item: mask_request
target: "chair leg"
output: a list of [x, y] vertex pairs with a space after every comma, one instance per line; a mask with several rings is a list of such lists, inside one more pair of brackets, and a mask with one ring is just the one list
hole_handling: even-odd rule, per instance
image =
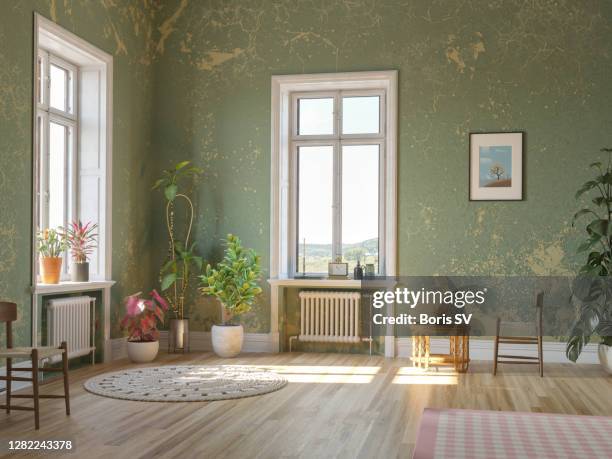
[[12, 367], [12, 360], [11, 358], [7, 358], [6, 371], [7, 380], [6, 381], [6, 413], [8, 414], [10, 413], [11, 395], [11, 389]]
[[69, 387], [68, 368], [67, 343], [64, 340], [61, 345], [61, 348], [65, 350], [62, 355], [63, 375], [64, 389], [64, 395], [65, 401], [66, 415], [70, 415]]
[[31, 354], [32, 364], [32, 375], [33, 395], [34, 407], [35, 425], [35, 429], [39, 430], [40, 425], [39, 424], [39, 379], [38, 362], [39, 364], [38, 355], [38, 349], [33, 349]]
[[500, 321], [498, 317], [496, 327], [496, 334], [494, 342], [494, 358], [493, 371], [493, 375], [496, 376], [498, 363], [498, 357], [499, 341]]
[[538, 354], [539, 366], [540, 376], [543, 377], [543, 347], [542, 336], [538, 336]]

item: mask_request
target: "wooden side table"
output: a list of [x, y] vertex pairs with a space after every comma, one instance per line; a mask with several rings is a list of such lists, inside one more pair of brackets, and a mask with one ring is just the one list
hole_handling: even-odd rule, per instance
[[432, 354], [430, 351], [430, 336], [412, 336], [412, 358], [413, 366], [427, 370], [430, 364], [434, 359], [439, 362], [444, 363], [452, 363], [457, 373], [466, 373], [469, 367], [469, 335], [449, 336], [449, 354]]

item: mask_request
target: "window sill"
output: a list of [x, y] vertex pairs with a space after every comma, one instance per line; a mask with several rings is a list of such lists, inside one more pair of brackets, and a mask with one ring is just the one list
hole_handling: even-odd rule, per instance
[[348, 279], [313, 278], [304, 277], [298, 278], [278, 278], [268, 279], [268, 283], [272, 286], [279, 287], [316, 287], [325, 288], [329, 287], [340, 288], [361, 288], [362, 280]]
[[33, 294], [48, 294], [59, 293], [74, 292], [98, 290], [106, 289], [112, 287], [115, 283], [115, 281], [111, 281], [95, 280], [96, 281], [82, 282], [77, 282], [63, 281], [58, 284], [47, 284], [39, 283], [32, 287]]

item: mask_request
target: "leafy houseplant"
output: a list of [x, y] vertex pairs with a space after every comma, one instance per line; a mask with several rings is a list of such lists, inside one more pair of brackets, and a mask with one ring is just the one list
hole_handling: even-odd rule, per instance
[[230, 323], [233, 318], [250, 310], [257, 297], [263, 290], [259, 287], [260, 273], [260, 258], [253, 249], [243, 248], [240, 238], [228, 233], [226, 244], [224, 259], [214, 269], [208, 264], [204, 274], [200, 276], [201, 284], [200, 290], [202, 294], [216, 297], [221, 302], [222, 326], [212, 326], [213, 349], [220, 357], [232, 357], [241, 352], [244, 334], [242, 325], [237, 325]]
[[37, 233], [37, 239], [39, 256], [39, 264], [41, 281], [46, 284], [58, 284], [60, 279], [63, 252], [68, 248], [68, 243], [65, 235], [61, 230], [53, 229], [46, 229]]
[[98, 235], [96, 232], [98, 225], [91, 222], [86, 223], [84, 226], [80, 220], [70, 223], [65, 232], [71, 253], [73, 262], [71, 265], [71, 280], [75, 282], [87, 282], [89, 279], [89, 265], [88, 261], [90, 256], [97, 246], [97, 240]]
[[601, 150], [609, 155], [607, 163], [595, 162], [590, 165], [596, 172], [595, 177], [583, 184], [576, 194], [576, 199], [587, 193], [594, 193], [590, 206], [579, 210], [574, 216], [572, 225], [581, 217], [589, 215], [591, 220], [586, 227], [587, 240], [578, 247], [578, 253], [588, 252], [586, 263], [580, 270], [580, 274], [574, 285], [573, 298], [579, 300], [580, 304], [579, 316], [572, 326], [566, 350], [567, 357], [573, 361], [577, 360], [583, 348], [591, 339], [592, 335], [599, 335], [601, 342], [599, 352], [600, 360], [607, 358], [610, 365], [608, 369], [612, 373], [612, 301], [612, 284], [610, 277], [612, 271], [612, 149], [606, 148]]
[[158, 322], [163, 324], [165, 311], [168, 311], [168, 304], [164, 298], [154, 289], [150, 294], [150, 299], [144, 299], [140, 297], [141, 292], [128, 296], [125, 300], [126, 313], [120, 324], [122, 329], [128, 329], [128, 355], [133, 362], [139, 362], [139, 363], [152, 361], [157, 355], [159, 348], [159, 332], [157, 328]]
[[[170, 320], [170, 348], [175, 349], [185, 349], [188, 335], [188, 319], [184, 316], [185, 296], [195, 269], [202, 270], [202, 258], [194, 254], [195, 244], [190, 244], [190, 239], [194, 216], [194, 207], [191, 199], [186, 192], [179, 192], [179, 183], [184, 179], [197, 177], [202, 173], [201, 169], [191, 165], [190, 161], [181, 161], [174, 168], [162, 171], [162, 177], [155, 182], [153, 189], [162, 189], [165, 199], [165, 221], [168, 239], [168, 255], [160, 270], [161, 289], [175, 318]], [[176, 206], [179, 199], [187, 205], [187, 213], [182, 232], [177, 230]]]

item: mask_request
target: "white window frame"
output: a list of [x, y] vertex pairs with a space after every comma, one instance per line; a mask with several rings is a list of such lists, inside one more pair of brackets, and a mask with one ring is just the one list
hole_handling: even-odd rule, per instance
[[[93, 173], [99, 181], [99, 197], [97, 201], [99, 232], [98, 273], [91, 277], [92, 282], [111, 281], [112, 225], [112, 146], [113, 102], [112, 97], [113, 57], [44, 17], [34, 13], [34, 53], [36, 63], [42, 58], [43, 71], [43, 98], [41, 104], [38, 96], [40, 80], [34, 79], [33, 137], [34, 141], [33, 219], [32, 248], [36, 248], [36, 228], [39, 208], [42, 204], [42, 197], [38, 195], [38, 174], [43, 171], [37, 148], [40, 141], [46, 149], [49, 137], [48, 126], [41, 139], [37, 139], [37, 118], [42, 115], [46, 117], [44, 125], [49, 126], [49, 120], [72, 126], [71, 147], [73, 153], [72, 170], [69, 178], [75, 191], [69, 211], [69, 219], [81, 218], [82, 208], [86, 203], [81, 202], [81, 178]], [[49, 106], [48, 74], [51, 63], [67, 69], [72, 77], [68, 83], [73, 85], [73, 99], [68, 103], [66, 112]], [[85, 141], [94, 142], [96, 155], [92, 169], [85, 170], [81, 160]], [[32, 250], [32, 286], [38, 285], [38, 253]], [[82, 94], [86, 85], [97, 87], [93, 102], [90, 96]], [[88, 122], [82, 124], [81, 117]], [[63, 263], [66, 269], [70, 263]]]
[[[65, 182], [64, 196], [66, 212], [62, 226], [66, 226], [77, 213], [78, 186], [77, 169], [77, 140], [79, 136], [78, 109], [78, 67], [55, 55], [38, 47], [37, 54], [42, 63], [42, 74], [37, 78], [36, 91], [37, 118], [42, 119], [42, 128], [41, 137], [38, 138], [36, 155], [40, 155], [39, 147], [42, 153], [37, 174], [41, 174], [40, 181], [41, 185], [38, 189], [37, 203], [39, 207], [40, 223], [41, 229], [49, 227], [49, 161], [50, 153], [49, 134], [50, 123], [58, 124], [66, 128], [67, 135], [66, 144]], [[55, 65], [67, 72], [65, 105], [68, 110], [60, 110], [50, 106], [50, 65]], [[68, 279], [68, 256], [64, 253], [64, 262], [62, 267], [61, 280]], [[42, 98], [39, 92], [42, 88]]]
[[[341, 157], [340, 144], [380, 144], [380, 187], [379, 270], [381, 275], [392, 276], [396, 274], [397, 250], [397, 71], [364, 72], [272, 76], [271, 199], [271, 241], [270, 278], [290, 278], [296, 274], [297, 194], [297, 167], [296, 154], [298, 145], [334, 144], [336, 162]], [[355, 134], [341, 135], [340, 116], [334, 116], [334, 135], [299, 135], [297, 131], [297, 99], [306, 97], [317, 98], [334, 96], [337, 110], [342, 110], [341, 96], [352, 96], [379, 95], [384, 116], [380, 116], [380, 132], [376, 134]], [[334, 241], [339, 241], [341, 236], [341, 222], [336, 221], [334, 227]], [[341, 202], [341, 190], [334, 190], [334, 206]], [[341, 212], [335, 212], [336, 219], [341, 218]], [[342, 181], [335, 180], [337, 188]], [[341, 167], [335, 166], [336, 173]]]

